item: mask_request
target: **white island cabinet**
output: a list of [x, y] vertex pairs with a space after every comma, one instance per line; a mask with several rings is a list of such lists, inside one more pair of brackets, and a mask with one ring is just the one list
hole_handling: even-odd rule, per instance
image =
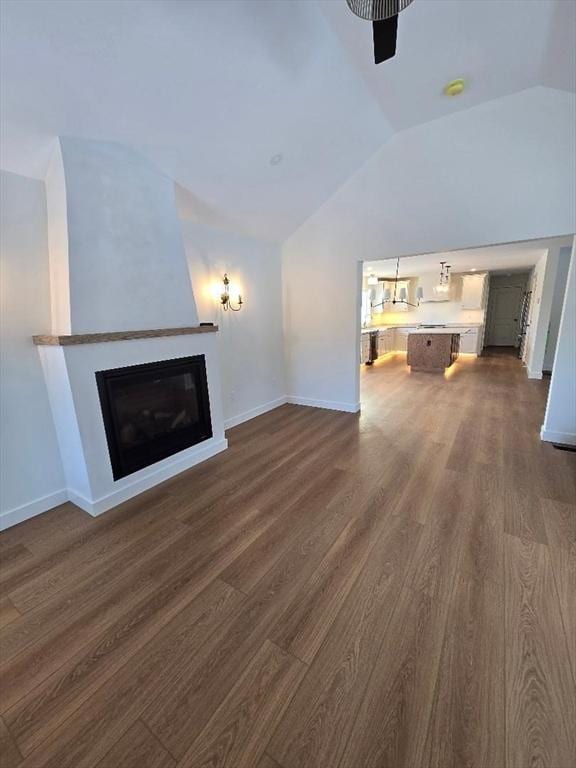
[[395, 329], [392, 328], [379, 329], [378, 340], [378, 355], [381, 356], [391, 352], [395, 351], [394, 339], [395, 335]]
[[460, 334], [460, 345], [459, 352], [465, 354], [473, 354], [477, 356], [482, 354], [483, 325], [451, 325], [451, 329]]
[[460, 345], [459, 349], [460, 353], [471, 354], [479, 354], [478, 347], [478, 340], [479, 336], [478, 331], [479, 329], [475, 327], [467, 327], [465, 328], [457, 329], [460, 334]]
[[418, 326], [414, 325], [415, 326], [407, 326], [399, 327], [395, 329], [394, 339], [395, 351], [407, 351], [408, 335], [413, 332], [417, 330]]

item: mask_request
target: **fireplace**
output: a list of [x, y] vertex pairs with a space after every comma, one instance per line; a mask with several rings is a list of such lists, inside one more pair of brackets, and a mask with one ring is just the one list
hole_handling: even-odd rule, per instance
[[204, 355], [193, 356], [95, 372], [113, 476], [117, 480], [185, 449], [212, 437], [212, 426]]
[[46, 180], [50, 232], [59, 236], [50, 239], [51, 328], [35, 338], [46, 380], [65, 476], [65, 496], [94, 517], [226, 450], [217, 325], [200, 326], [174, 194], [174, 182], [135, 150], [116, 143], [62, 137], [57, 143]]

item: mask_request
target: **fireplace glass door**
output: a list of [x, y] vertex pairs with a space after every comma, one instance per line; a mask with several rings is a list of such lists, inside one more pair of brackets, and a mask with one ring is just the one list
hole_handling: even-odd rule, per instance
[[204, 355], [189, 357], [97, 372], [96, 377], [114, 479], [116, 480], [212, 437], [209, 399]]

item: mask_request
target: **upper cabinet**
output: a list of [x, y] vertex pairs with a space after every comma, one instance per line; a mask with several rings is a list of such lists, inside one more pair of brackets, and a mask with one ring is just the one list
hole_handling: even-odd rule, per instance
[[462, 309], [476, 310], [484, 308], [484, 302], [486, 286], [486, 274], [471, 274], [462, 276], [462, 296], [461, 303]]
[[421, 302], [448, 302], [452, 301], [461, 303], [462, 309], [470, 310], [483, 309], [485, 305], [487, 286], [487, 277], [486, 273], [468, 274], [462, 274], [452, 273], [447, 290], [439, 290], [439, 275], [434, 272], [420, 275], [418, 279], [418, 285], [422, 291]]

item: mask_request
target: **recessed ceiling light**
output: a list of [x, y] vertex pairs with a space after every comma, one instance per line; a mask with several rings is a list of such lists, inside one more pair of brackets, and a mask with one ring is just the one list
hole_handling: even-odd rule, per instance
[[477, 271], [477, 268], [471, 268], [472, 273], [473, 272]]
[[283, 158], [283, 154], [279, 153], [272, 156], [271, 156], [270, 160], [270, 164], [273, 165], [278, 165], [282, 162]]
[[443, 91], [444, 95], [451, 96], [455, 96], [459, 95], [464, 91], [465, 87], [465, 83], [464, 79], [459, 78], [454, 80], [450, 82], [444, 87]]

